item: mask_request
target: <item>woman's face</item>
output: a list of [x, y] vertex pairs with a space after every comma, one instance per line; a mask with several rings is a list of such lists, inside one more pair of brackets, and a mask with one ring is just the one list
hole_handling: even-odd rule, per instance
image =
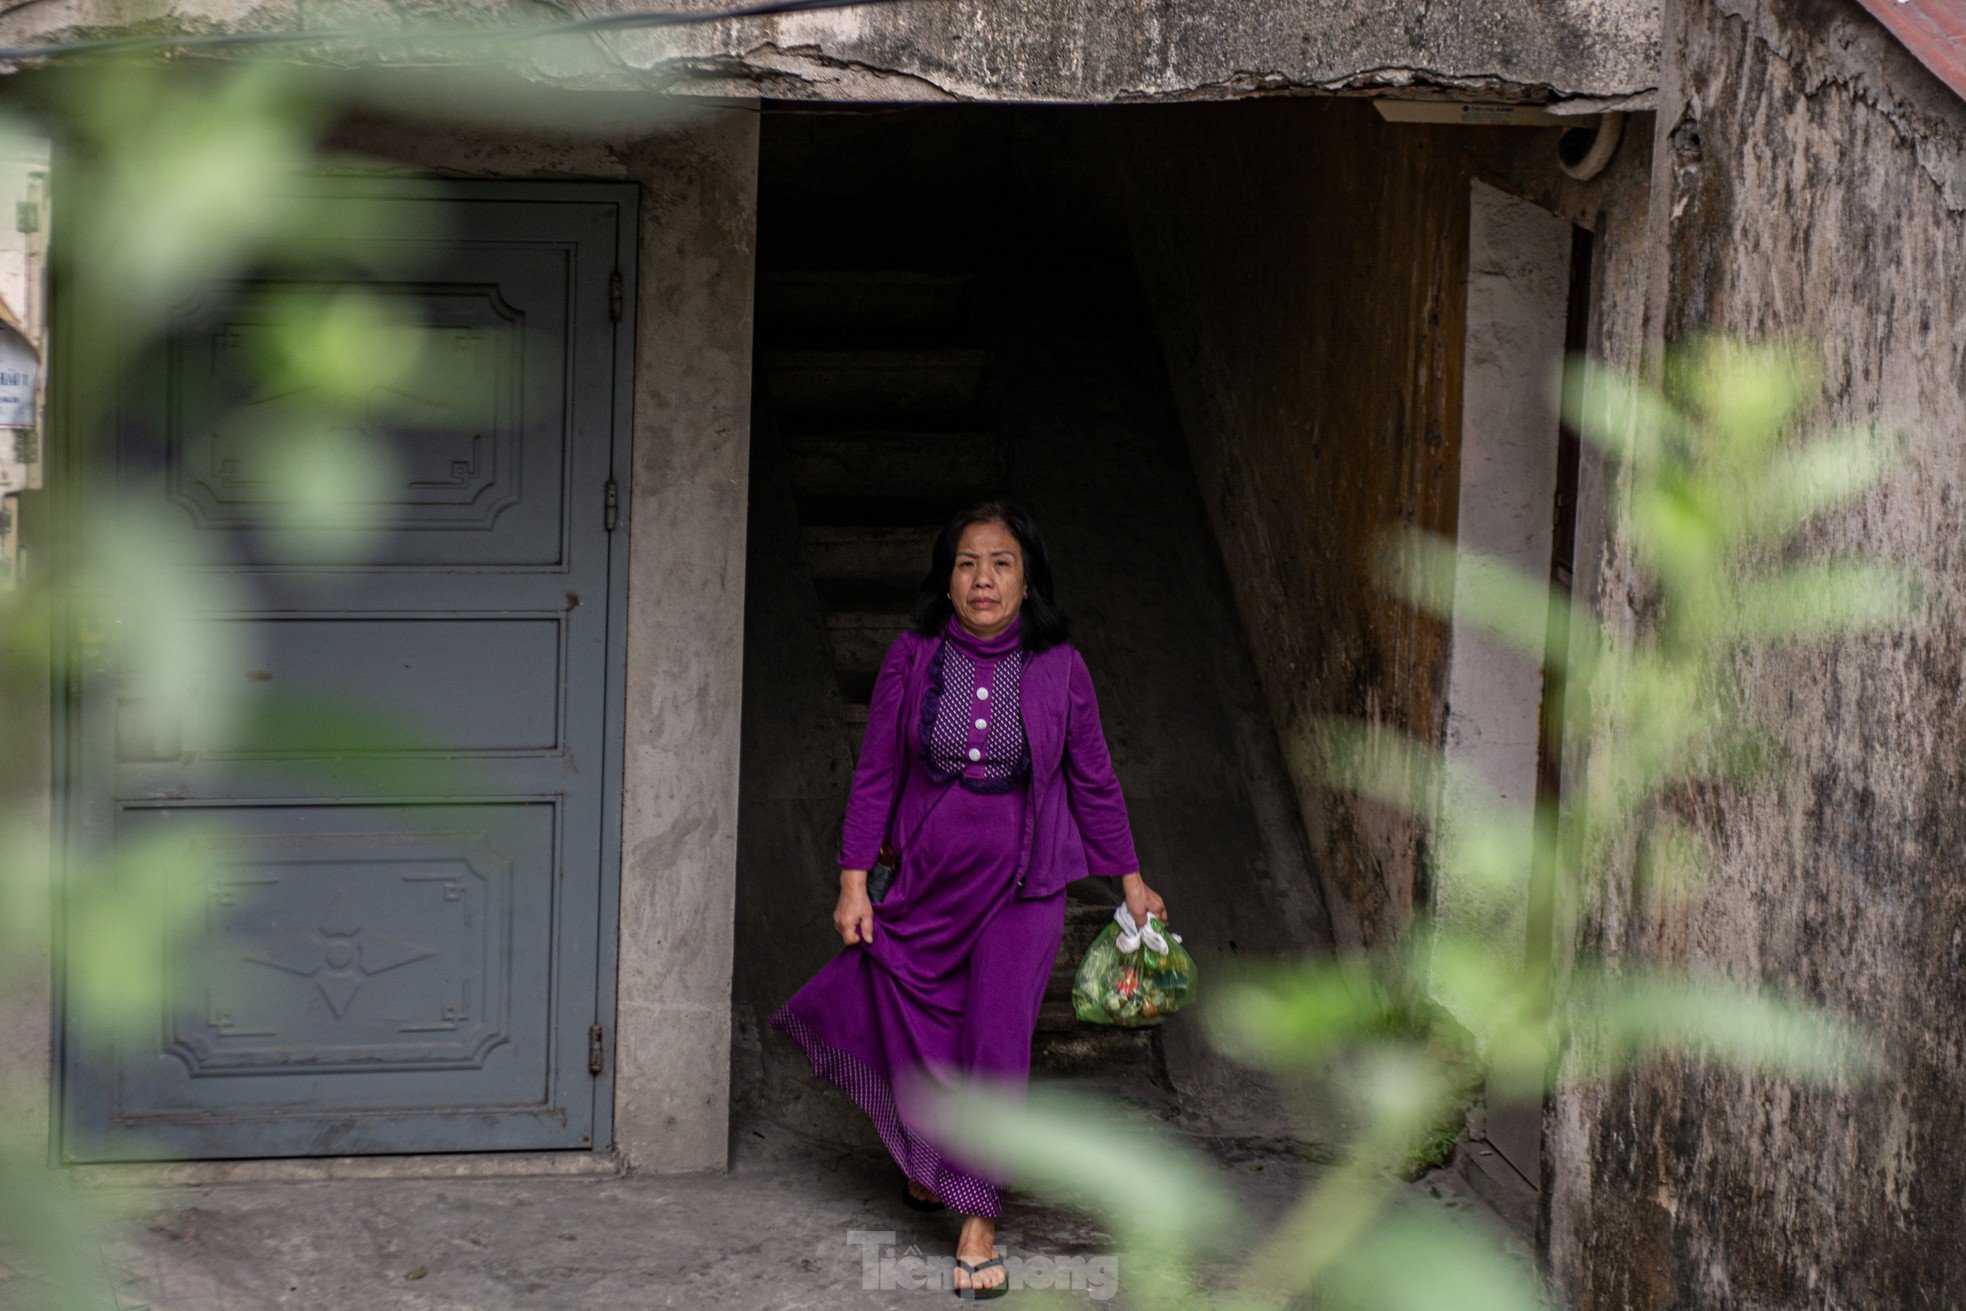
[[981, 637], [992, 637], [1006, 629], [1017, 616], [1028, 593], [1022, 551], [1014, 535], [1001, 522], [974, 523], [965, 528], [957, 544], [949, 594], [959, 621], [971, 632]]

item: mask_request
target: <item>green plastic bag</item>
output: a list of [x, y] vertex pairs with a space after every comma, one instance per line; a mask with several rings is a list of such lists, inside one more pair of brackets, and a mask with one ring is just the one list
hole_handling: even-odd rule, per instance
[[1193, 959], [1163, 921], [1150, 913], [1133, 951], [1122, 950], [1122, 923], [1108, 923], [1088, 948], [1077, 972], [1073, 993], [1074, 1011], [1079, 1021], [1130, 1028], [1152, 1027], [1190, 1002], [1196, 993], [1197, 975]]

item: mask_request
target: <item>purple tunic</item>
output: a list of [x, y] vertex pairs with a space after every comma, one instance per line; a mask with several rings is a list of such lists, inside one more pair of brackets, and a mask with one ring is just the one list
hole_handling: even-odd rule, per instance
[[901, 860], [890, 892], [875, 907], [873, 941], [846, 946], [768, 1020], [802, 1047], [816, 1073], [840, 1086], [866, 1111], [903, 1173], [964, 1214], [1000, 1217], [1005, 1180], [939, 1147], [909, 1107], [908, 1086], [918, 1074], [946, 1089], [973, 1075], [1012, 1090], [1026, 1085], [1037, 1015], [1062, 936], [1065, 893], [1019, 897], [1017, 882], [1031, 798], [1029, 758], [1013, 684], [1022, 661], [1014, 629], [996, 641], [979, 641], [952, 622], [915, 720], [921, 727], [921, 750], [912, 756], [893, 819]]
[[[1067, 642], [1034, 654], [1026, 653], [1019, 676], [1020, 715], [1030, 755], [1030, 807], [1026, 816], [1018, 877], [1021, 897], [1043, 898], [1083, 876], [1119, 877], [1138, 869], [1125, 803], [1105, 742], [1095, 691], [1083, 657]], [[943, 646], [943, 638], [904, 631], [891, 645], [875, 681], [864, 744], [855, 767], [837, 862], [845, 869], [870, 869], [893, 826], [894, 810], [922, 747], [921, 707], [929, 691], [931, 659]]]

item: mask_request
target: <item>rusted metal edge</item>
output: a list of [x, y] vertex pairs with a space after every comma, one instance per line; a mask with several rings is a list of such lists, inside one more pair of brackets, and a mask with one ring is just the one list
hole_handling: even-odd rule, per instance
[[1858, 0], [1900, 43], [1962, 99], [1966, 99], [1966, 4], [1958, 0]]

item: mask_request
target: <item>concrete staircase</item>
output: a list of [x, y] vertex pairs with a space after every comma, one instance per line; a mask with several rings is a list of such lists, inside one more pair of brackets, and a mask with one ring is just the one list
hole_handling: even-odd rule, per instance
[[[877, 669], [890, 643], [906, 626], [935, 535], [951, 513], [979, 496], [1015, 488], [990, 397], [990, 361], [978, 331], [981, 278], [961, 270], [760, 267], [757, 305], [757, 405], [754, 459], [780, 461], [798, 514], [804, 562], [823, 607], [834, 675], [844, 712], [842, 727], [857, 752]], [[1071, 1007], [1072, 979], [1086, 946], [1111, 917], [1118, 884], [1087, 878], [1069, 887], [1065, 936], [1041, 1011], [1033, 1058], [1034, 1074], [1165, 1084], [1154, 1033], [1078, 1024]]]

